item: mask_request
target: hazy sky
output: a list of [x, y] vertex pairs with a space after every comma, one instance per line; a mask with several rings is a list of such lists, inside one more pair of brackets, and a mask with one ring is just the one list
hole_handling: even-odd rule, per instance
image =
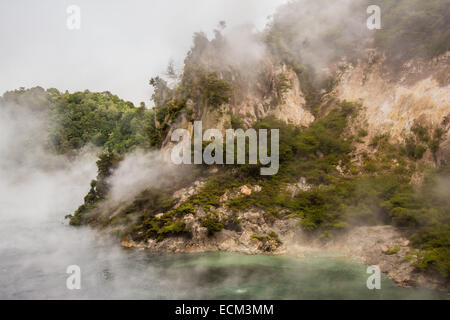
[[[181, 63], [190, 47], [193, 32], [203, 31], [210, 35], [220, 20], [225, 20], [229, 28], [236, 25], [251, 23], [261, 30], [266, 23], [267, 19], [284, 0], [118, 0], [38, 0], [0, 0], [0, 93], [21, 87], [41, 86], [45, 88], [54, 87], [59, 89], [72, 91], [88, 89], [92, 91], [102, 91], [107, 90], [135, 103], [142, 101], [148, 102], [151, 92], [148, 80], [153, 76], [163, 73], [170, 59], [174, 59], [176, 63]], [[66, 11], [69, 5], [78, 5], [81, 10], [81, 30], [69, 30], [65, 24], [69, 15]]]

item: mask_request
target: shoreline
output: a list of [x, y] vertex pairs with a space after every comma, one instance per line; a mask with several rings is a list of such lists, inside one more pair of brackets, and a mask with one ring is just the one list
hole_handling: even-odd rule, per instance
[[[223, 252], [238, 253], [252, 255], [288, 255], [301, 259], [315, 253], [336, 254], [347, 258], [356, 260], [367, 266], [378, 265], [382, 273], [401, 287], [417, 287], [450, 293], [450, 287], [441, 278], [418, 271], [413, 265], [417, 258], [407, 239], [403, 237], [397, 229], [389, 225], [365, 227], [358, 227], [337, 238], [332, 242], [324, 244], [317, 239], [311, 240], [298, 228], [295, 228], [296, 221], [292, 219], [276, 221], [269, 229], [278, 233], [281, 244], [277, 246], [276, 241], [272, 239], [258, 239], [251, 236], [255, 229], [249, 228], [248, 221], [244, 222], [244, 227], [241, 232], [228, 230], [223, 230], [210, 237], [202, 230], [201, 234], [193, 232], [192, 238], [183, 236], [168, 238], [158, 242], [151, 239], [146, 242], [138, 242], [125, 238], [121, 242], [121, 247], [132, 248], [142, 251], [147, 250], [157, 253], [192, 253]], [[259, 231], [264, 228], [264, 224], [259, 224]]]

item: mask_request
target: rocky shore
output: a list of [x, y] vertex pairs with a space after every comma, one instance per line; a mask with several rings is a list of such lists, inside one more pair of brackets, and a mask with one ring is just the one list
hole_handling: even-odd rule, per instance
[[[397, 229], [390, 225], [357, 227], [328, 243], [324, 243], [317, 239], [312, 239], [297, 226], [299, 220], [295, 218], [276, 220], [272, 223], [267, 223], [264, 218], [264, 212], [256, 210], [238, 213], [237, 217], [241, 221], [238, 226], [228, 227], [212, 235], [208, 234], [208, 230], [200, 225], [201, 218], [205, 213], [200, 209], [195, 216], [191, 214], [184, 217], [184, 221], [191, 231], [191, 235], [167, 238], [161, 241], [151, 239], [146, 242], [136, 242], [127, 238], [122, 239], [121, 246], [129, 248], [136, 248], [140, 250], [150, 250], [156, 252], [177, 252], [193, 253], [213, 251], [223, 251], [250, 254], [265, 254], [276, 255], [287, 254], [302, 258], [310, 254], [320, 252], [339, 254], [358, 260], [367, 265], [376, 265], [394, 281], [400, 286], [417, 286], [432, 289], [441, 289], [449, 291], [448, 287], [442, 287], [442, 281], [429, 275], [418, 272], [413, 265], [417, 258], [414, 251], [410, 246], [409, 240], [402, 236]], [[224, 206], [217, 210], [220, 217], [225, 220], [232, 213]]]

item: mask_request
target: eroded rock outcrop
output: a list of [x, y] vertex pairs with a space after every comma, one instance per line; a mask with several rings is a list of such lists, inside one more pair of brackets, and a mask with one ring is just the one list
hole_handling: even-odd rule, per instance
[[341, 63], [340, 69], [337, 73], [338, 84], [329, 95], [330, 98], [362, 103], [363, 107], [361, 118], [370, 137], [385, 133], [398, 142], [403, 141], [406, 134], [410, 133], [414, 124], [419, 123], [433, 127], [441, 127], [450, 112], [450, 51], [428, 62], [420, 60], [412, 60], [406, 63], [396, 75], [391, 74], [381, 55], [374, 51], [368, 51], [366, 60], [360, 61], [355, 65], [348, 63]]
[[[231, 117], [237, 117], [245, 124], [249, 127], [257, 120], [271, 115], [287, 123], [302, 127], [308, 127], [315, 119], [314, 115], [306, 106], [305, 94], [302, 88], [297, 75], [293, 69], [284, 63], [274, 63], [269, 59], [265, 59], [259, 67], [259, 76], [253, 79], [253, 83], [249, 84], [250, 88], [244, 91], [240, 88], [238, 83], [234, 83], [233, 89], [240, 98], [230, 103], [214, 108], [210, 106], [198, 105], [189, 99], [187, 103], [189, 109], [193, 110], [192, 117], [182, 113], [171, 126], [162, 144], [163, 151], [170, 151], [175, 144], [171, 140], [171, 135], [174, 130], [179, 128], [186, 129], [193, 135], [193, 130], [192, 119], [202, 122], [203, 129], [215, 128], [223, 131], [230, 127]], [[238, 72], [234, 77], [239, 78], [239, 72]]]

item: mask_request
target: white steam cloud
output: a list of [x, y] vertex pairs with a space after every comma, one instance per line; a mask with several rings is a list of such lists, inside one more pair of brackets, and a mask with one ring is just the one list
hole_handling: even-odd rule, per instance
[[171, 163], [160, 151], [148, 152], [138, 150], [126, 156], [119, 166], [108, 180], [111, 187], [108, 199], [110, 203], [115, 204], [132, 199], [140, 192], [150, 187], [160, 187], [169, 184], [171, 180], [182, 174], [180, 168]]
[[327, 0], [310, 1], [306, 0], [298, 0], [280, 7], [273, 17], [270, 27], [285, 34], [287, 38], [283, 39], [281, 44], [291, 52], [302, 64], [312, 66], [316, 72], [322, 72], [333, 60], [359, 52], [362, 48], [366, 48], [372, 39], [372, 35], [367, 28], [366, 23], [367, 16], [366, 11], [365, 0], [343, 0], [339, 1]]

